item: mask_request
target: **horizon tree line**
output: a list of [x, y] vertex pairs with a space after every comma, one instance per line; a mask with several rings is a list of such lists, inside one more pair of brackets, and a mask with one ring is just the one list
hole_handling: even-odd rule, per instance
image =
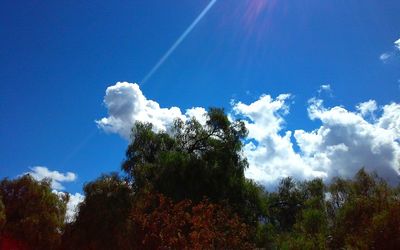
[[103, 174], [98, 178], [84, 185], [85, 200], [78, 206], [75, 219], [70, 222], [65, 221], [66, 206], [70, 195], [58, 195], [52, 192], [49, 180], [38, 181], [27, 175], [11, 180], [5, 178], [0, 183], [0, 249], [253, 249], [257, 248], [272, 249], [398, 249], [400, 245], [400, 188], [389, 185], [375, 173], [367, 173], [363, 168], [351, 179], [335, 178], [327, 185], [320, 179], [297, 181], [291, 177], [283, 178], [274, 192], [268, 192], [260, 185], [245, 177], [244, 172], [248, 164], [242, 153], [243, 141], [248, 133], [243, 121], [230, 121], [222, 109], [212, 108], [208, 112], [207, 123], [203, 125], [193, 118], [185, 122], [176, 119], [171, 133], [153, 131], [152, 124], [138, 123], [133, 128], [132, 139], [126, 151], [126, 157], [121, 167], [122, 173]]

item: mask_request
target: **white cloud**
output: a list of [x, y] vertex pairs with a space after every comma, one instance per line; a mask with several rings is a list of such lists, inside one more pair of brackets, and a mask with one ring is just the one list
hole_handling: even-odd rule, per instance
[[51, 179], [51, 185], [53, 189], [59, 190], [63, 190], [66, 188], [60, 183], [65, 182], [70, 182], [75, 181], [77, 177], [75, 173], [69, 172], [65, 173], [61, 173], [57, 171], [51, 171], [46, 167], [41, 166], [37, 166], [30, 168], [31, 170], [32, 171], [25, 173], [30, 175], [35, 179], [40, 181], [46, 178]]
[[97, 122], [98, 126], [106, 131], [120, 134], [123, 137], [128, 139], [130, 136], [132, 127], [136, 121], [149, 122], [153, 124], [156, 130], [167, 130], [170, 125], [172, 124], [174, 119], [182, 116], [180, 109], [176, 107], [169, 108], [160, 108], [159, 104], [151, 100], [149, 100], [145, 97], [137, 84], [135, 84], [124, 82], [119, 82], [114, 85], [107, 88], [104, 102], [108, 110], [109, 116], [98, 121]]
[[395, 45], [398, 50], [400, 50], [400, 38], [394, 42]]
[[[309, 102], [308, 111], [310, 119], [319, 120], [322, 124], [319, 128], [313, 131], [295, 130], [293, 143], [292, 141], [292, 131], [285, 131], [284, 126], [285, 122], [284, 117], [288, 112], [287, 98], [278, 97], [274, 99], [269, 96], [262, 96], [260, 99], [248, 105], [239, 102], [233, 106], [234, 113], [247, 119], [246, 124], [249, 130], [249, 141], [245, 143], [244, 153], [247, 157], [250, 165], [245, 175], [262, 183], [268, 187], [274, 186], [280, 178], [287, 176], [292, 176], [297, 179], [307, 179], [315, 177], [321, 177], [328, 180], [335, 176], [352, 177], [362, 166], [371, 171], [377, 171], [379, 175], [394, 183], [399, 180], [400, 156], [400, 104], [385, 105], [382, 109], [382, 116], [369, 122], [365, 118], [368, 114], [373, 115], [378, 108], [376, 102], [372, 100], [362, 103], [357, 106], [359, 113], [349, 111], [342, 107], [325, 108], [322, 100], [313, 98]], [[294, 143], [300, 150], [294, 150]]]
[[[69, 196], [69, 200], [67, 204], [65, 217], [65, 221], [67, 222], [71, 222], [75, 220], [78, 209], [79, 204], [84, 201], [85, 196], [79, 193], [74, 193], [76, 194], [68, 194]], [[61, 191], [53, 190], [54, 195], [55, 194], [61, 199], [65, 197], [66, 193]]]
[[379, 58], [381, 58], [379, 59], [385, 63], [390, 59], [395, 56], [400, 52], [400, 39], [399, 39], [394, 42], [394, 50], [390, 52], [386, 52], [381, 54]]
[[[259, 141], [264, 140], [268, 136], [272, 134], [276, 134], [280, 129], [284, 121], [283, 116], [289, 113], [289, 108], [286, 104], [285, 101], [290, 98], [290, 94], [282, 94], [274, 100], [271, 96], [267, 95], [261, 96], [259, 100], [248, 105], [241, 102], [233, 103], [233, 109], [234, 113], [238, 115], [242, 115], [250, 120], [245, 122], [246, 126], [249, 130], [249, 137], [255, 139]], [[264, 126], [259, 126], [260, 122]]]
[[383, 108], [383, 113], [378, 122], [377, 121], [377, 126], [384, 129], [392, 132], [395, 140], [399, 140], [400, 138], [400, 104], [394, 103], [390, 103], [392, 104], [386, 105]]
[[[317, 120], [322, 123], [317, 129], [310, 131], [298, 129], [293, 132], [285, 129], [285, 118], [289, 113], [289, 101], [292, 95], [284, 94], [274, 98], [269, 95], [264, 95], [252, 103], [232, 102], [232, 112], [228, 115], [233, 118], [244, 118], [249, 132], [249, 138], [245, 141], [244, 154], [249, 160], [249, 168], [246, 172], [246, 176], [262, 183], [268, 187], [273, 187], [282, 177], [291, 176], [301, 180], [317, 177], [321, 177], [327, 180], [335, 176], [352, 177], [361, 167], [376, 171], [383, 177], [393, 182], [399, 179], [400, 157], [400, 104], [393, 103], [380, 108], [373, 99], [359, 104], [354, 112], [339, 106], [329, 108], [325, 107], [322, 100], [314, 98], [309, 100], [308, 109], [308, 115], [311, 120]], [[168, 130], [176, 116], [184, 120], [193, 116], [204, 124], [207, 111], [203, 108], [195, 108], [189, 109], [183, 114], [178, 107], [168, 108], [160, 108], [159, 104], [146, 98], [140, 90], [138, 84], [118, 83], [107, 89], [105, 103], [108, 108], [109, 116], [97, 122], [100, 128], [119, 134], [125, 138], [129, 138], [130, 129], [136, 121], [152, 122], [157, 130]], [[327, 90], [332, 88], [328, 85], [320, 88]], [[375, 113], [381, 113], [380, 117]]]
[[369, 100], [369, 101], [361, 103], [355, 107], [357, 108], [357, 109], [363, 117], [371, 116], [374, 120], [375, 118], [374, 113], [378, 108], [375, 100]]
[[152, 123], [156, 131], [169, 131], [175, 119], [178, 118], [185, 120], [189, 117], [194, 116], [200, 122], [204, 122], [205, 120], [204, 114], [206, 113], [204, 108], [196, 108], [188, 109], [184, 115], [178, 107], [165, 108], [161, 108], [157, 102], [149, 100], [145, 97], [140, 89], [137, 83], [118, 82], [116, 84], [107, 88], [104, 103], [108, 110], [108, 116], [97, 121], [96, 122], [100, 128], [108, 132], [116, 133], [120, 135], [125, 139], [129, 139], [131, 134], [131, 130], [136, 121]]
[[[40, 181], [46, 178], [50, 179], [52, 188], [54, 193], [61, 197], [66, 194], [60, 190], [66, 189], [62, 184], [64, 182], [72, 182], [76, 180], [77, 176], [75, 173], [69, 172], [65, 173], [61, 173], [57, 171], [51, 171], [46, 167], [40, 166], [32, 167], [30, 172], [24, 173], [30, 175], [36, 180]], [[76, 208], [79, 203], [83, 201], [84, 197], [81, 193], [76, 193], [74, 194], [69, 194], [70, 198], [67, 204], [66, 219], [67, 222], [71, 222], [75, 218]]]
[[70, 198], [68, 203], [67, 204], [66, 221], [69, 222], [73, 221], [75, 218], [76, 213], [78, 212], [77, 209], [79, 204], [83, 201], [85, 197], [81, 194], [80, 193], [76, 193], [74, 194], [70, 194]]
[[289, 94], [280, 95], [275, 99], [268, 95], [264, 95], [258, 100], [248, 105], [240, 102], [233, 105], [233, 109], [234, 115], [246, 118], [245, 124], [249, 131], [249, 137], [250, 141], [245, 144], [244, 151], [245, 156], [248, 158], [249, 168], [246, 172], [246, 176], [266, 185], [268, 187], [273, 187], [282, 177], [292, 176], [298, 179], [303, 179], [317, 177], [325, 177], [325, 173], [317, 169], [312, 169], [302, 158], [299, 154], [295, 152], [291, 141], [292, 131], [287, 131], [282, 134], [285, 121], [283, 117], [289, 113], [289, 108], [286, 103], [290, 96]]
[[325, 85], [321, 85], [318, 91], [320, 93], [324, 91], [326, 92], [330, 92], [332, 91], [331, 86], [330, 84], [323, 84]]
[[189, 109], [188, 109], [185, 114], [186, 118], [183, 119], [190, 118], [194, 117], [200, 124], [205, 125], [207, 120], [207, 113], [206, 109], [205, 109], [201, 107], [197, 107]]
[[381, 61], [386, 62], [392, 55], [392, 53], [390, 53], [386, 52], [386, 53], [381, 54], [379, 58]]
[[[395, 113], [400, 109], [400, 104], [393, 104], [384, 106], [382, 116], [375, 121], [369, 122], [359, 113], [352, 112], [338, 106], [328, 109], [323, 106], [323, 101], [314, 99], [311, 101], [308, 109], [310, 118], [314, 120], [320, 120], [322, 123], [321, 127], [311, 132], [306, 132], [303, 130], [296, 130], [294, 136], [302, 154], [303, 160], [307, 162], [313, 169], [320, 168], [330, 177], [339, 176], [349, 177], [353, 176], [360, 167], [364, 167], [368, 170], [373, 171], [377, 171], [381, 176], [394, 183], [399, 180], [400, 156], [400, 146], [398, 140], [400, 137], [398, 133], [399, 129], [400, 115]], [[369, 106], [371, 111], [374, 107], [373, 102], [369, 101], [360, 106]]]

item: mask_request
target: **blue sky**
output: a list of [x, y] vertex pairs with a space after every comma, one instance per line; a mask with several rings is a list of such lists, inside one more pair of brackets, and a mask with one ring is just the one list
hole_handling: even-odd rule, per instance
[[[283, 136], [286, 131], [304, 130], [309, 133], [329, 123], [324, 115], [310, 120], [310, 105], [310, 98], [323, 99], [326, 111], [320, 106], [320, 112], [330, 111], [335, 115], [331, 108], [341, 106], [350, 112], [356, 112], [356, 105], [373, 99], [379, 107], [372, 110], [375, 114], [363, 119], [371, 124], [383, 124], [379, 117], [390, 112], [383, 106], [400, 102], [400, 48], [396, 48], [395, 43], [400, 37], [400, 2], [395, 0], [377, 1], [255, 0], [218, 1], [166, 61], [143, 86], [140, 82], [163, 55], [208, 4], [207, 0], [185, 1], [178, 0], [162, 1], [81, 1], [3, 1], [0, 11], [0, 120], [0, 177], [13, 177], [29, 171], [36, 166], [44, 166], [53, 171], [76, 173], [75, 181], [63, 183], [67, 191], [80, 192], [83, 184], [99, 176], [101, 172], [119, 171], [128, 142], [117, 135], [98, 128], [95, 121], [107, 116], [107, 105], [103, 103], [106, 89], [118, 82], [139, 83], [140, 90], [147, 99], [156, 101], [161, 107], [179, 107], [183, 114], [188, 108], [218, 106], [231, 110], [231, 99], [249, 105], [256, 102], [263, 93], [272, 96], [266, 103], [278, 102], [277, 96], [286, 93], [292, 94], [271, 116], [281, 120], [277, 134]], [[398, 153], [399, 139], [396, 131], [389, 147]], [[400, 131], [396, 113], [391, 121], [394, 125], [383, 129]], [[239, 113], [253, 119], [243, 106]], [[302, 146], [294, 142], [294, 151], [298, 152]], [[319, 91], [321, 85], [329, 85], [330, 89]], [[286, 105], [291, 107], [289, 113], [282, 112]], [[350, 147], [351, 142], [334, 144]], [[380, 58], [385, 52], [388, 57]], [[356, 163], [364, 164], [362, 159]], [[304, 146], [302, 155], [306, 154]]]

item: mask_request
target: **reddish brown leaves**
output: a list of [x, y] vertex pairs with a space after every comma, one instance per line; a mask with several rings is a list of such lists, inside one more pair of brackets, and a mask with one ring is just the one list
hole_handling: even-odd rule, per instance
[[143, 207], [134, 209], [131, 215], [131, 220], [133, 223], [134, 236], [137, 240], [137, 244], [146, 249], [215, 249], [247, 249], [252, 246], [249, 242], [249, 228], [246, 224], [242, 223], [239, 217], [228, 209], [216, 204], [211, 203], [206, 199], [197, 204], [193, 204], [190, 200], [185, 200], [175, 203], [162, 195], [155, 195], [147, 198], [144, 203]]

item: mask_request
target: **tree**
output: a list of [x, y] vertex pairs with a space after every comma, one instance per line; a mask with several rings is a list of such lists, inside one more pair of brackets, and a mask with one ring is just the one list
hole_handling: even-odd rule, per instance
[[271, 193], [269, 197], [269, 207], [270, 221], [277, 227], [279, 232], [286, 232], [291, 231], [298, 215], [302, 209], [304, 205], [304, 198], [300, 189], [295, 181], [290, 177], [288, 177], [281, 180], [276, 193]]
[[133, 202], [133, 195], [132, 190], [126, 181], [120, 178], [116, 173], [107, 175], [103, 175], [96, 180], [85, 184], [84, 189], [85, 199], [79, 206], [79, 210], [75, 221], [68, 225], [63, 240], [63, 247], [66, 249], [129, 249], [130, 244], [127, 232], [127, 222]]
[[302, 233], [309, 237], [310, 239], [315, 240], [320, 236], [322, 236], [322, 240], [326, 241], [325, 240], [326, 235], [328, 227], [327, 222], [327, 217], [325, 197], [325, 187], [323, 183], [322, 179], [313, 179], [315, 180], [306, 181], [301, 184], [301, 191], [303, 195], [304, 202], [303, 203], [303, 208], [297, 221], [294, 227]]
[[328, 201], [332, 224], [332, 240], [330, 244], [332, 248], [367, 249], [373, 249], [374, 246], [380, 249], [394, 249], [398, 248], [400, 241], [400, 218], [399, 214], [400, 204], [399, 196], [395, 190], [388, 186], [386, 182], [378, 177], [375, 173], [369, 174], [362, 168], [356, 175], [353, 180], [346, 180], [338, 179], [330, 185], [331, 197]]
[[300, 210], [296, 217], [296, 221], [288, 238], [287, 243], [287, 248], [292, 249], [327, 249], [328, 230], [327, 215], [325, 201], [325, 187], [321, 179], [313, 179], [315, 180], [306, 181], [299, 183], [299, 187], [302, 199]]
[[177, 201], [188, 199], [198, 203], [205, 196], [209, 198], [211, 202], [228, 202], [248, 223], [257, 224], [262, 211], [260, 196], [262, 192], [261, 188], [244, 177], [244, 171], [248, 166], [247, 160], [242, 156], [242, 141], [248, 133], [242, 120], [231, 122], [221, 109], [212, 109], [208, 112], [206, 125], [202, 126], [194, 117], [186, 122], [177, 119], [170, 133], [162, 132], [154, 132], [151, 124], [138, 123], [134, 126], [132, 141], [126, 152], [126, 159], [121, 168], [130, 176], [135, 192], [158, 192]]
[[381, 211], [373, 216], [371, 226], [371, 230], [369, 230], [369, 237], [372, 243], [371, 246], [372, 249], [397, 249], [400, 245], [400, 201], [393, 201], [387, 209]]
[[328, 227], [324, 193], [325, 187], [321, 179], [317, 179], [301, 182], [294, 181], [290, 176], [281, 180], [276, 192], [269, 194], [268, 198], [269, 208], [269, 221], [273, 226], [275, 234], [270, 245], [275, 246], [272, 248], [287, 249], [326, 249], [326, 243]]
[[250, 228], [241, 221], [239, 217], [227, 208], [217, 204], [212, 203], [206, 199], [196, 204], [189, 200], [184, 200], [176, 203], [162, 195], [150, 195], [146, 196], [141, 206], [135, 207], [131, 214], [132, 229], [133, 229], [131, 237], [135, 238], [135, 247], [139, 249], [249, 249], [254, 248], [249, 234]]
[[26, 249], [29, 245], [29, 249], [55, 249], [59, 246], [63, 229], [66, 209], [66, 205], [68, 201], [68, 195], [64, 195], [60, 196], [52, 192], [51, 186], [49, 180], [37, 181], [30, 176], [26, 175], [13, 180], [4, 179], [0, 183], [0, 196], [4, 205], [4, 212], [6, 220], [1, 233], [1, 246], [5, 249], [9, 248], [16, 249]]

